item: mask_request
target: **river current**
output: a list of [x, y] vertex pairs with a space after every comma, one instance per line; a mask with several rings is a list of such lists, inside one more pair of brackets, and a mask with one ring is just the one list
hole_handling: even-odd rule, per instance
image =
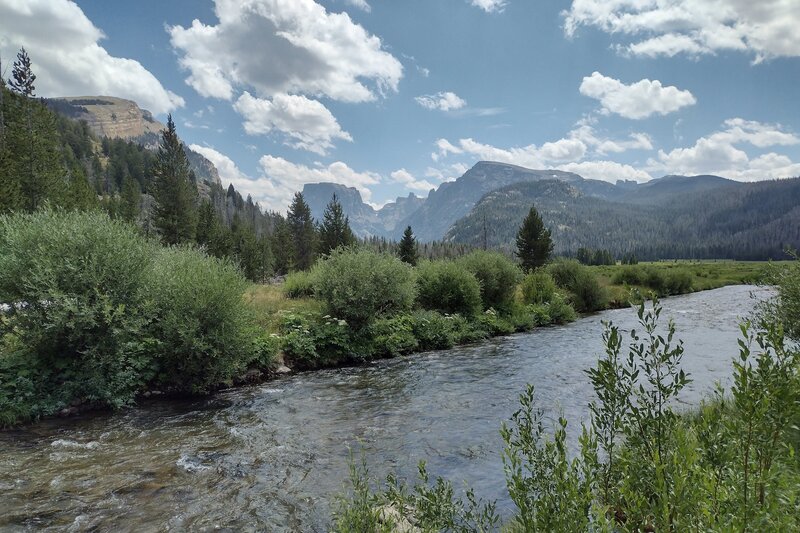
[[[495, 339], [477, 345], [377, 362], [367, 366], [293, 375], [257, 386], [223, 391], [208, 399], [189, 401], [152, 401], [121, 412], [88, 414], [68, 419], [55, 419], [0, 433], [0, 531], [108, 531], [326, 531], [333, 497], [342, 491], [347, 478], [349, 454], [363, 450], [374, 478], [381, 479], [390, 471], [412, 478], [419, 460], [426, 459], [430, 474], [448, 477], [460, 488], [465, 481], [483, 498], [496, 499], [501, 512], [508, 504], [501, 463], [499, 425], [513, 413], [526, 383], [535, 385], [537, 404], [552, 421], [562, 412], [575, 436], [593, 395], [585, 373], [603, 352], [601, 320], [612, 321], [626, 331], [637, 324], [633, 309], [601, 312], [568, 325]], [[720, 381], [725, 385], [731, 373], [731, 360], [737, 354], [738, 322], [752, 311], [756, 300], [769, 294], [762, 288], [735, 286], [663, 300], [663, 319], [673, 318], [686, 349], [682, 366], [694, 379], [680, 398], [687, 406], [695, 405]]]

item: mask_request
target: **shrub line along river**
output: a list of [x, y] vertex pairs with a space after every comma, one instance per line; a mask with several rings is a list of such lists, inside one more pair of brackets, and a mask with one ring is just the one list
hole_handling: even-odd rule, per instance
[[[481, 498], [498, 499], [500, 511], [508, 509], [500, 455], [499, 426], [517, 408], [517, 398], [527, 382], [535, 384], [537, 404], [551, 421], [563, 412], [575, 437], [593, 394], [584, 371], [594, 365], [603, 350], [601, 320], [611, 320], [627, 331], [636, 324], [635, 313], [629, 309], [603, 311], [570, 324], [486, 341], [478, 345], [378, 362], [366, 366], [292, 375], [257, 386], [227, 390], [207, 399], [155, 402], [116, 413], [87, 414], [65, 420], [55, 419], [0, 433], [0, 531], [49, 530], [178, 531], [222, 528], [234, 531], [326, 531], [332, 497], [341, 491], [347, 476], [349, 448], [363, 448], [374, 476], [380, 478], [393, 469], [403, 476], [414, 476], [418, 460], [427, 459], [430, 473], [473, 485]], [[693, 406], [713, 390], [716, 380], [728, 381], [732, 358], [737, 355], [738, 323], [768, 291], [750, 286], [732, 286], [663, 300], [662, 319], [674, 318], [678, 336], [685, 344], [684, 367], [695, 380], [685, 390], [681, 401]]]

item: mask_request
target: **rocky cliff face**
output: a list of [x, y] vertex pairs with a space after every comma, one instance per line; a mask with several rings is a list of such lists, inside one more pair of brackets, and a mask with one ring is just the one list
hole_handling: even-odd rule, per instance
[[119, 98], [106, 96], [86, 96], [84, 97], [69, 97], [52, 99], [53, 107], [58, 111], [74, 119], [86, 121], [90, 128], [100, 137], [119, 138], [133, 140], [153, 134], [157, 135], [164, 128], [163, 124], [153, 118], [149, 111], [141, 109], [135, 102]]
[[[139, 143], [149, 149], [154, 150], [158, 148], [160, 133], [166, 126], [155, 119], [149, 111], [140, 108], [134, 101], [108, 96], [83, 96], [47, 99], [47, 104], [51, 109], [72, 119], [85, 121], [93, 132], [99, 137], [119, 138]], [[190, 165], [196, 176], [199, 192], [207, 197], [210, 187], [216, 184], [221, 186], [221, 181], [217, 170], [213, 163], [200, 154], [192, 151], [184, 145]]]

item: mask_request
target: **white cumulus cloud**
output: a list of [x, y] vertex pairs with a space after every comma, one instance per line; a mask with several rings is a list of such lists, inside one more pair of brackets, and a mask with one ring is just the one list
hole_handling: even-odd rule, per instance
[[36, 80], [37, 94], [43, 96], [81, 96], [96, 95], [115, 96], [134, 100], [142, 107], [156, 114], [166, 113], [185, 105], [182, 97], [164, 88], [157, 78], [136, 60], [111, 56], [100, 43], [106, 37], [86, 16], [78, 5], [69, 0], [0, 0], [0, 53], [7, 67], [19, 48], [24, 46], [31, 57]]
[[355, 188], [360, 192], [364, 201], [369, 202], [372, 194], [369, 186], [377, 184], [381, 181], [381, 176], [373, 172], [357, 172], [343, 162], [339, 161], [326, 165], [321, 165], [312, 167], [291, 162], [283, 158], [266, 155], [259, 160], [262, 176], [258, 181], [266, 181], [269, 185], [266, 190], [275, 190], [274, 196], [267, 205], [274, 205], [276, 209], [285, 210], [295, 192], [302, 190], [304, 184], [309, 183], [332, 182]]
[[489, 13], [498, 12], [502, 12], [506, 6], [507, 2], [506, 0], [470, 0], [471, 5], [479, 8]]
[[406, 169], [402, 168], [395, 171], [390, 174], [391, 178], [396, 182], [410, 189], [427, 192], [435, 188], [435, 185], [426, 180], [420, 180], [416, 178], [409, 172]]
[[421, 106], [430, 110], [437, 110], [447, 112], [461, 109], [465, 107], [467, 102], [456, 94], [448, 91], [449, 92], [440, 92], [430, 95], [423, 95], [415, 97], [415, 101]]
[[625, 53], [649, 57], [683, 54], [695, 56], [726, 51], [739, 51], [751, 54], [756, 62], [775, 57], [800, 57], [800, 32], [796, 31], [800, 23], [800, 3], [795, 0], [573, 0], [570, 9], [564, 11], [566, 35], [572, 37], [581, 26], [595, 27], [618, 39], [616, 48]]
[[234, 108], [244, 119], [244, 129], [249, 135], [268, 134], [276, 130], [282, 133], [287, 139], [287, 144], [293, 147], [307, 150], [324, 156], [333, 146], [333, 141], [337, 139], [352, 141], [350, 134], [343, 130], [334, 116], [321, 102], [298, 95], [276, 94], [271, 100], [257, 98], [245, 91], [234, 104]]
[[377, 94], [396, 89], [403, 72], [402, 64], [383, 48], [380, 39], [352, 21], [347, 13], [328, 13], [324, 7], [311, 0], [216, 0], [214, 9], [219, 23], [210, 25], [194, 20], [190, 27], [173, 26], [168, 29], [173, 47], [179, 53], [181, 65], [190, 72], [186, 82], [203, 96], [232, 100], [237, 86], [253, 87], [259, 97], [269, 97], [280, 93], [325, 96], [339, 101], [360, 102], [374, 100]]
[[643, 119], [655, 114], [665, 115], [696, 103], [695, 98], [689, 90], [681, 90], [673, 86], [663, 86], [659, 80], [643, 79], [635, 83], [627, 85], [616, 79], [605, 76], [596, 71], [590, 76], [584, 77], [579, 89], [581, 94], [599, 100], [602, 107], [601, 112], [605, 114], [613, 113], [629, 119]]
[[347, 4], [362, 10], [366, 12], [371, 12], [371, 7], [369, 3], [365, 0], [346, 0]]
[[593, 179], [606, 181], [614, 183], [618, 180], [627, 180], [631, 181], [642, 182], [650, 180], [652, 176], [646, 172], [629, 165], [607, 160], [590, 160], [592, 161], [574, 162], [557, 166], [556, 169], [575, 173], [587, 179]]
[[657, 158], [651, 158], [648, 162], [648, 166], [663, 173], [692, 175], [697, 174], [714, 174], [738, 180], [747, 181], [792, 177], [800, 175], [800, 164], [792, 162], [790, 158], [784, 155], [771, 152], [754, 157], [745, 149], [748, 145], [758, 148], [769, 148], [777, 146], [788, 146], [800, 144], [800, 137], [784, 130], [782, 126], [735, 118], [725, 121], [724, 128], [709, 135], [698, 139], [693, 146], [674, 149], [668, 152], [659, 149]]
[[381, 182], [381, 175], [371, 172], [357, 172], [343, 162], [339, 161], [326, 165], [308, 166], [294, 163], [283, 158], [264, 154], [259, 161], [259, 176], [252, 177], [241, 171], [229, 157], [210, 147], [192, 144], [190, 148], [210, 160], [217, 168], [224, 185], [232, 184], [243, 196], [248, 194], [265, 209], [281, 212], [285, 212], [291, 201], [295, 192], [301, 191], [305, 183], [331, 182], [357, 188], [367, 203], [371, 198], [371, 191], [368, 187]]

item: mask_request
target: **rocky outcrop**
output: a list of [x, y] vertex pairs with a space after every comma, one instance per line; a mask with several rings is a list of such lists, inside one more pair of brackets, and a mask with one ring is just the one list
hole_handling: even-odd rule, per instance
[[134, 101], [108, 96], [86, 96], [82, 97], [74, 97], [54, 98], [49, 101], [50, 106], [59, 112], [77, 120], [85, 120], [94, 133], [101, 137], [118, 138], [134, 140], [151, 134], [156, 135], [164, 128], [163, 124], [153, 118], [149, 111], [141, 109]]
[[[47, 105], [56, 112], [76, 120], [85, 121], [92, 131], [99, 137], [119, 138], [139, 143], [149, 149], [155, 150], [158, 146], [161, 132], [166, 126], [155, 119], [150, 111], [140, 108], [136, 102], [120, 98], [107, 96], [84, 96], [80, 97], [61, 97], [46, 100]], [[200, 154], [184, 146], [190, 165], [196, 176], [198, 188], [201, 195], [207, 196], [212, 185], [221, 185], [221, 181], [217, 170], [213, 163]]]

